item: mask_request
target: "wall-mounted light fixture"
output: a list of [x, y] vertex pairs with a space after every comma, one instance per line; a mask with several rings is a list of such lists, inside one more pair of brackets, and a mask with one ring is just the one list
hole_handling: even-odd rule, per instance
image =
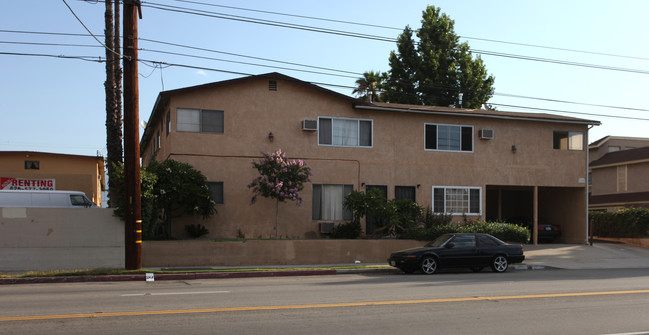
[[421, 185], [422, 184], [417, 184], [416, 188], [417, 186], [417, 189], [420, 189]]
[[512, 145], [511, 147], [512, 153], [516, 153], [517, 151], [517, 149], [515, 145]]
[[366, 184], [364, 182], [362, 183], [361, 184], [361, 188], [364, 188]]
[[272, 142], [274, 141], [274, 134], [271, 132], [269, 132], [268, 137], [269, 141]]

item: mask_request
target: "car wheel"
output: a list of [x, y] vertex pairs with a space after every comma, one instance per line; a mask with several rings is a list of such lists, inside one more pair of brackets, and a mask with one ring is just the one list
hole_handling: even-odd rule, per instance
[[501, 273], [506, 271], [508, 267], [508, 261], [506, 257], [501, 255], [497, 256], [493, 258], [491, 266], [493, 271]]
[[475, 273], [482, 271], [483, 268], [481, 267], [472, 267], [469, 269], [473, 272], [477, 272]]
[[437, 270], [437, 260], [433, 257], [428, 256], [430, 257], [426, 257], [421, 261], [420, 268], [421, 272], [425, 274], [434, 274]]

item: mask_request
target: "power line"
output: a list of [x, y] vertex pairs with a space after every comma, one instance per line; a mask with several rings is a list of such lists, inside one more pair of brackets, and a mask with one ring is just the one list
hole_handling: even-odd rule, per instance
[[495, 106], [500, 106], [514, 108], [518, 108], [530, 110], [542, 111], [546, 111], [570, 114], [582, 115], [603, 117], [612, 118], [645, 121], [649, 121], [649, 118], [629, 117], [627, 116], [611, 115], [592, 113], [588, 113], [568, 111], [562, 110], [543, 108], [532, 107], [511, 105], [505, 104], [493, 103], [489, 103]]
[[[358, 75], [362, 74], [349, 71], [340, 70], [297, 63], [279, 61], [267, 58], [257, 57], [191, 46], [180, 44], [140, 38], [140, 40], [148, 42], [200, 51], [215, 53], [279, 63], [297, 66], [324, 70], [333, 72], [348, 73]], [[158, 50], [140, 49], [147, 51], [189, 57], [243, 64], [244, 65], [256, 66], [302, 72], [352, 78], [357, 78], [348, 76], [292, 68], [271, 66], [269, 65], [243, 62], [184, 54]], [[578, 102], [544, 98], [533, 97], [503, 93], [495, 92], [494, 95], [504, 96], [518, 98], [570, 104], [607, 108], [630, 110], [631, 111], [641, 111], [645, 112], [649, 111], [648, 109], [635, 108], [629, 107], [605, 105]], [[76, 34], [64, 33], [42, 32], [19, 31], [9, 30], [0, 30], [2, 32], [28, 34], [38, 34], [68, 36], [87, 37], [87, 34]], [[0, 43], [21, 44], [35, 45], [97, 47], [99, 46], [75, 44], [49, 43], [25, 42], [14, 42], [0, 41]], [[453, 87], [444, 87], [436, 86], [439, 88], [452, 89], [456, 90], [459, 88]], [[347, 88], [354, 89], [354, 87], [344, 87]]]
[[63, 2], [73, 15], [85, 29], [93, 38], [107, 50], [119, 57], [121, 57], [121, 55], [112, 49], [108, 47], [97, 38], [83, 22], [77, 15], [74, 11], [68, 4], [66, 0], [62, 0]]
[[[174, 0], [174, 1], [201, 5], [215, 7], [239, 10], [260, 13], [276, 15], [290, 17], [308, 19], [320, 21], [346, 24], [366, 27], [387, 29], [391, 30], [402, 31], [402, 28], [380, 25], [333, 19], [317, 17], [270, 11], [261, 10], [246, 8], [214, 4], [196, 1], [182, 0]], [[470, 40], [486, 41], [487, 42], [514, 45], [537, 48], [578, 53], [588, 54], [612, 57], [624, 58], [642, 60], [649, 60], [649, 58], [623, 55], [591, 51], [556, 47], [525, 43], [506, 41], [491, 39], [458, 35], [458, 37]]]

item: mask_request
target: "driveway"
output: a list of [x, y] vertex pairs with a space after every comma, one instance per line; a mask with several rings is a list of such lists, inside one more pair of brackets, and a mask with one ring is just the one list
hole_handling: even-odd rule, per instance
[[649, 268], [649, 249], [632, 246], [621, 243], [605, 242], [596, 242], [592, 246], [579, 244], [552, 244], [524, 245], [525, 255], [526, 255], [525, 264], [535, 266], [535, 265], [555, 268], [570, 269], [593, 269], [636, 268]]

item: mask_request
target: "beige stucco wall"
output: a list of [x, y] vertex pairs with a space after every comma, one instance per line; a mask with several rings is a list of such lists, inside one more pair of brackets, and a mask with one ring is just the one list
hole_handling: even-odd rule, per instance
[[[290, 158], [304, 159], [313, 172], [312, 183], [353, 184], [355, 190], [363, 190], [361, 185], [388, 185], [388, 198], [394, 197], [394, 186], [420, 186], [416, 190], [417, 203], [425, 207], [432, 205], [432, 186], [469, 186], [482, 188], [483, 218], [486, 204], [486, 189], [487, 185], [557, 187], [579, 189], [571, 194], [579, 200], [569, 199], [561, 205], [585, 218], [573, 224], [580, 230], [585, 230], [587, 159], [586, 151], [553, 150], [553, 130], [588, 132], [587, 125], [528, 121], [361, 110], [355, 109], [349, 101], [290, 82], [278, 80], [278, 91], [268, 91], [268, 80], [259, 79], [203, 91], [174, 94], [165, 110], [171, 112], [172, 131], [168, 136], [161, 130], [162, 143], [156, 159], [161, 160], [169, 158], [189, 163], [206, 175], [208, 180], [224, 182], [224, 204], [217, 206], [218, 214], [204, 224], [210, 229], [210, 237], [236, 237], [239, 231], [247, 237], [274, 237], [275, 201], [260, 198], [256, 205], [249, 205], [251, 194], [246, 186], [257, 175], [251, 164], [261, 153], [283, 149]], [[373, 148], [353, 148], [318, 146], [317, 131], [302, 131], [301, 120], [315, 119], [319, 116], [373, 119]], [[473, 126], [473, 152], [445, 152], [424, 150], [425, 122]], [[311, 219], [311, 184], [307, 184], [301, 194], [304, 202], [301, 208], [289, 203], [279, 205], [279, 235], [287, 237], [318, 237], [318, 222]], [[224, 110], [225, 134], [176, 133], [176, 108], [192, 108]], [[183, 236], [183, 224], [201, 220], [186, 217], [174, 225], [174, 235]], [[495, 137], [492, 141], [478, 139], [478, 131], [483, 128], [493, 129]], [[143, 150], [144, 165], [151, 161], [151, 146]], [[271, 142], [267, 135], [272, 132], [275, 139]], [[158, 123], [152, 132], [165, 125]]]
[[[55, 179], [56, 190], [70, 190], [83, 192], [98, 206], [102, 206], [102, 191], [104, 188], [104, 163], [102, 157], [82, 156], [75, 155], [40, 153], [36, 152], [0, 152], [0, 177], [7, 177], [33, 179]], [[39, 170], [32, 169], [26, 170], [24, 164], [26, 160], [39, 161]]]
[[0, 209], [0, 272], [15, 271], [58, 270], [97, 268], [124, 268], [124, 223], [113, 215], [113, 209], [92, 208], [17, 208], [4, 207]]
[[387, 263], [387, 259], [392, 252], [422, 246], [427, 242], [408, 240], [324, 240], [258, 240], [236, 241], [143, 241], [142, 248], [143, 267], [181, 267], [212, 266], [239, 266], [284, 265], [352, 264], [358, 261], [362, 263]]

